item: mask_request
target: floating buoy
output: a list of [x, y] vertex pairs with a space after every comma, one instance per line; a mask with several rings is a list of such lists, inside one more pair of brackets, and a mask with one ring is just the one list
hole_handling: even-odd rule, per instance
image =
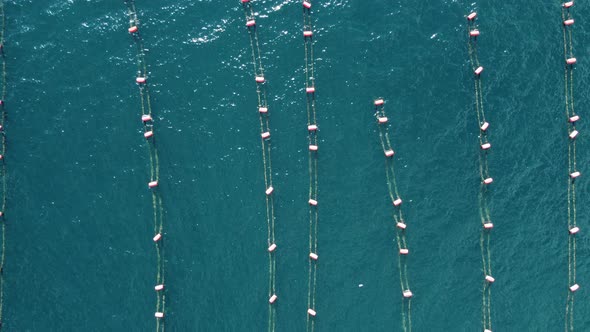
[[309, 150], [312, 151], [316, 151], [318, 150], [318, 146], [316, 145], [309, 145]]
[[569, 287], [569, 288], [571, 292], [575, 292], [576, 291], [580, 288], [578, 284], [575, 284]]
[[274, 244], [271, 244], [268, 248], [268, 252], [272, 252], [275, 251], [276, 247], [277, 249], [277, 245], [273, 243]]
[[304, 37], [312, 37], [313, 33], [312, 31], [308, 30], [303, 32]]
[[574, 129], [569, 135], [570, 140], [571, 139], [575, 139], [579, 132], [578, 131]]
[[268, 108], [266, 107], [260, 107], [259, 110], [260, 113], [266, 113], [268, 112]]
[[578, 171], [574, 171], [576, 172], [572, 172], [570, 175], [570, 178], [574, 179], [580, 176], [582, 174]]
[[155, 287], [155, 291], [160, 291], [164, 289], [164, 285], [162, 284], [157, 285]]
[[150, 130], [150, 131], [145, 132], [144, 135], [145, 138], [149, 138], [153, 136], [153, 131]]
[[577, 61], [578, 60], [574, 57], [570, 58], [569, 57], [566, 61], [566, 62], [568, 65], [572, 65], [576, 63]]
[[137, 26], [133, 26], [129, 28], [128, 27], [128, 32], [130, 33], [134, 33], [138, 31], [138, 27]]
[[136, 79], [136, 83], [141, 84], [147, 83], [146, 82], [147, 78], [145, 77], [137, 77]]
[[318, 129], [317, 125], [308, 125], [308, 131], [316, 131]]
[[486, 275], [485, 278], [486, 281], [490, 283], [493, 283], [495, 280], [496, 279], [489, 275]]
[[141, 118], [142, 122], [146, 122], [151, 121], [153, 120], [151, 116], [152, 115], [147, 114], [143, 114]]
[[566, 26], [569, 26], [574, 24], [574, 19], [567, 19], [569, 20], [566, 20], [562, 23]]
[[411, 291], [409, 290], [404, 290], [403, 293], [403, 297], [406, 298], [411, 298], [413, 295]]
[[401, 248], [399, 251], [399, 252], [401, 255], [405, 255], [409, 254], [409, 250], [405, 248]]
[[267, 196], [268, 195], [271, 195], [274, 190], [275, 189], [271, 186], [267, 188], [265, 192]]
[[247, 20], [246, 25], [247, 27], [251, 27], [256, 25], [256, 24], [254, 19], [250, 20]]
[[402, 199], [400, 198], [396, 198], [398, 199], [394, 200], [393, 205], [397, 207], [398, 206], [402, 204]]
[[485, 143], [481, 145], [481, 149], [486, 150], [490, 148], [491, 148], [491, 143]]
[[479, 36], [480, 33], [478, 29], [473, 29], [475, 30], [471, 30], [469, 33], [469, 34], [471, 37], [475, 37]]
[[248, 0], [241, 0], [242, 3], [247, 3], [250, 1]]
[[386, 150], [385, 152], [385, 156], [388, 157], [392, 157], [394, 155], [394, 151], [390, 149], [391, 150]]
[[269, 303], [271, 304], [275, 302], [277, 299], [277, 295], [273, 294], [269, 299]]
[[492, 332], [492, 330], [486, 329], [484, 329], [484, 332]]
[[477, 14], [476, 12], [474, 12], [470, 13], [467, 17], [467, 19], [471, 21], [472, 20], [474, 20], [476, 18]]
[[379, 123], [382, 124], [386, 123], [388, 122], [388, 118], [386, 117], [379, 117], [378, 120]]
[[158, 185], [158, 181], [152, 181], [148, 183], [148, 187], [151, 188], [157, 187]]
[[316, 311], [310, 308], [309, 308], [307, 312], [309, 315], [315, 317], [317, 313], [316, 312]]
[[307, 9], [310, 9], [311, 7], [311, 3], [307, 1], [303, 1], [303, 7]]
[[319, 256], [318, 255], [314, 253], [310, 253], [309, 255], [310, 259], [314, 260], [318, 260]]
[[308, 203], [313, 206], [317, 206], [318, 203], [317, 200], [311, 199], [309, 199]]
[[270, 138], [270, 132], [265, 132], [261, 134], [262, 139], [266, 139]]
[[580, 119], [581, 118], [577, 115], [575, 115], [571, 117], [567, 120], [571, 123], [574, 123]]
[[480, 66], [474, 71], [475, 75], [480, 75], [482, 73], [483, 69], [483, 68], [484, 67]]
[[156, 318], [162, 318], [164, 317], [164, 313], [162, 312], [156, 312], [155, 315]]
[[489, 177], [490, 178], [487, 178], [482, 182], [487, 185], [487, 184], [491, 184], [493, 182], [493, 178]]
[[488, 122], [484, 122], [481, 126], [480, 128], [482, 131], [486, 131], [488, 129], [489, 125], [489, 123]]
[[0, 160], [2, 160], [4, 158], [3, 155], [0, 154]]
[[1, 210], [0, 212], [0, 217], [4, 216], [3, 215], [3, 212]]
[[570, 229], [569, 228], [569, 233], [573, 235], [574, 234], [578, 233], [580, 230], [580, 228], [576, 226], [577, 227], [574, 227]]
[[384, 104], [384, 100], [382, 99], [378, 99], [374, 101], [374, 105], [377, 106], [379, 106]]
[[486, 222], [488, 223], [484, 223], [484, 225], [483, 225], [485, 229], [492, 229], [494, 226], [492, 222]]
[[262, 76], [256, 76], [255, 81], [258, 83], [263, 83], [265, 82], [265, 78]]
[[315, 93], [315, 88], [313, 87], [307, 87], [306, 89], [306, 93], [310, 94]]
[[153, 237], [153, 241], [155, 242], [158, 242], [162, 237], [163, 236], [159, 233]]
[[400, 221], [401, 222], [397, 222], [396, 224], [396, 228], [397, 227], [401, 229], [406, 229], [407, 225], [404, 223]]

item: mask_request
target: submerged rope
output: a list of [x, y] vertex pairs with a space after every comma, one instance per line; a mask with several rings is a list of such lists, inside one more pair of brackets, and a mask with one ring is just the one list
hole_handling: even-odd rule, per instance
[[159, 159], [154, 132], [154, 122], [150, 97], [149, 87], [147, 83], [147, 65], [145, 59], [145, 50], [142, 37], [138, 30], [139, 22], [135, 5], [134, 0], [126, 0], [129, 17], [129, 32], [131, 33], [137, 49], [137, 77], [136, 81], [138, 84], [141, 102], [141, 120], [143, 124], [144, 135], [149, 156], [150, 172], [150, 181], [148, 185], [151, 191], [153, 210], [154, 238], [157, 260], [156, 285], [156, 332], [164, 332], [165, 327], [163, 318], [165, 309], [165, 300], [166, 296], [164, 288], [165, 278], [165, 261], [163, 258], [163, 208], [161, 192], [158, 188], [159, 180]]
[[474, 83], [475, 87], [475, 107], [479, 129], [479, 141], [480, 147], [479, 158], [480, 188], [478, 196], [480, 221], [482, 225], [480, 237], [480, 245], [482, 264], [482, 268], [484, 275], [482, 286], [482, 324], [485, 331], [492, 331], [491, 310], [491, 285], [495, 280], [492, 276], [490, 242], [491, 230], [493, 227], [488, 204], [489, 200], [489, 191], [488, 187], [493, 181], [489, 174], [488, 163], [488, 150], [491, 146], [488, 140], [488, 128], [489, 124], [486, 120], [484, 112], [481, 73], [483, 69], [479, 61], [477, 50], [477, 40], [479, 33], [475, 19], [475, 12], [468, 17], [468, 24], [467, 26], [469, 35], [468, 50], [470, 60], [471, 68], [475, 75]]
[[574, 295], [579, 286], [576, 283], [576, 234], [578, 230], [577, 224], [576, 197], [576, 174], [577, 170], [576, 163], [576, 137], [578, 133], [576, 130], [576, 121], [580, 118], [576, 114], [574, 107], [573, 75], [574, 71], [573, 65], [575, 61], [573, 54], [572, 27], [573, 20], [570, 11], [571, 4], [562, 4], [562, 23], [564, 54], [564, 66], [565, 64], [564, 77], [565, 111], [568, 122], [568, 132], [569, 136], [568, 149], [568, 173], [571, 177], [568, 179], [567, 196], [567, 220], [569, 233], [568, 240], [568, 290], [565, 311], [565, 331], [574, 331]]
[[384, 102], [381, 98], [374, 102], [376, 108], [375, 117], [376, 115], [379, 131], [380, 142], [385, 158], [385, 169], [388, 191], [389, 196], [394, 207], [393, 218], [396, 225], [396, 240], [398, 248], [398, 269], [400, 276], [400, 284], [403, 296], [402, 299], [401, 321], [403, 331], [412, 331], [411, 308], [411, 300], [413, 295], [410, 289], [408, 278], [407, 262], [409, 251], [406, 238], [406, 233], [407, 223], [402, 214], [402, 200], [399, 193], [396, 181], [393, 156], [394, 156], [394, 151], [391, 144], [387, 128], [389, 122], [384, 109]]
[[276, 328], [276, 311], [274, 303], [277, 299], [276, 292], [276, 255], [275, 251], [276, 247], [275, 236], [275, 218], [273, 194], [274, 190], [272, 180], [271, 146], [269, 120], [269, 113], [264, 72], [262, 64], [260, 46], [255, 19], [255, 15], [253, 7], [250, 1], [242, 1], [243, 7], [251, 45], [254, 74], [256, 82], [260, 128], [260, 133], [262, 140], [261, 146], [264, 172], [264, 179], [266, 194], [265, 200], [266, 204], [267, 241], [268, 249], [268, 295], [269, 299], [268, 308], [268, 332], [274, 332]]
[[6, 90], [7, 86], [6, 81], [6, 61], [4, 51], [4, 44], [5, 40], [4, 36], [5, 30], [5, 25], [4, 2], [0, 0], [0, 13], [1, 21], [0, 36], [0, 51], [2, 62], [2, 90], [0, 98], [0, 106], [1, 110], [0, 121], [0, 134], [1, 144], [0, 161], [1, 165], [0, 167], [2, 186], [2, 202], [0, 211], [1, 233], [2, 241], [0, 261], [0, 331], [2, 328], [3, 316], [4, 284], [3, 269], [5, 261], [6, 237], [5, 217], [7, 196], [7, 182], [6, 167], [4, 159], [6, 151], [6, 138], [4, 133], [4, 129], [6, 114], [5, 108]]
[[308, 291], [307, 302], [308, 312], [306, 318], [306, 331], [310, 332], [315, 330], [315, 326], [316, 302], [317, 273], [318, 245], [318, 169], [318, 143], [315, 92], [314, 60], [313, 45], [313, 28], [310, 1], [304, 1], [303, 6], [303, 27], [305, 59], [305, 73], [306, 103], [309, 152], [308, 157], [309, 191], [308, 195], [309, 215], [309, 254], [308, 277]]

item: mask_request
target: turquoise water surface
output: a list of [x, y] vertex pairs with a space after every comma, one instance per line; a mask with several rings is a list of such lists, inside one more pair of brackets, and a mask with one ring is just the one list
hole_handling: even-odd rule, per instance
[[[466, 14], [475, 9], [479, 15], [478, 56], [486, 68], [482, 79], [492, 150], [488, 160], [493, 179], [490, 208], [495, 227], [491, 238], [492, 266], [496, 280], [492, 288], [492, 320], [494, 331], [563, 331], [567, 291], [567, 130], [564, 114], [564, 76], [560, 2], [437, 1], [433, 2], [327, 0], [313, 4], [319, 138], [319, 250], [316, 331], [400, 331], [402, 301], [391, 203], [387, 194], [384, 164], [372, 102], [375, 97], [385, 97], [396, 161], [397, 185], [403, 197], [410, 252], [408, 272], [412, 293], [412, 326], [415, 331], [481, 331], [482, 269], [480, 251], [478, 131], [474, 105], [473, 79], [467, 51]], [[127, 7], [123, 1], [5, 1], [8, 94], [6, 108], [8, 192], [3, 324], [6, 331], [150, 331], [154, 329], [156, 254], [154, 247], [151, 195], [147, 187], [149, 162], [142, 131], [139, 93], [136, 84], [136, 50], [128, 29]], [[146, 53], [160, 160], [160, 188], [165, 209], [166, 327], [169, 331], [267, 331], [268, 266], [263, 174], [256, 95], [249, 41], [240, 1], [136, 1]], [[301, 1], [254, 0], [271, 112], [273, 173], [277, 245], [277, 331], [305, 331], [308, 267], [308, 164]], [[590, 6], [580, 0], [574, 8], [575, 96], [579, 115], [578, 163], [582, 176], [578, 182], [578, 253], [575, 325], [577, 331], [590, 330], [588, 214], [589, 186], [584, 176], [590, 157], [586, 128], [590, 43]]]

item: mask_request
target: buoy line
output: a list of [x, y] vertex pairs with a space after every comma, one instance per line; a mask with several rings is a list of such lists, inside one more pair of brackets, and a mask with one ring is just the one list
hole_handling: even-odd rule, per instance
[[269, 118], [269, 112], [266, 89], [266, 81], [262, 64], [260, 46], [257, 30], [258, 30], [253, 7], [250, 0], [241, 0], [242, 6], [244, 10], [246, 25], [248, 31], [252, 53], [253, 69], [258, 100], [258, 112], [260, 124], [261, 146], [264, 172], [267, 236], [268, 270], [268, 331], [273, 332], [276, 328], [276, 314], [275, 303], [278, 298], [276, 290], [276, 253], [277, 245], [275, 239], [274, 189], [272, 179], [271, 148]]
[[313, 28], [311, 10], [312, 5], [310, 0], [307, 0], [302, 2], [303, 8], [303, 33], [305, 57], [305, 85], [308, 139], [308, 163], [309, 185], [308, 201], [309, 211], [309, 246], [308, 287], [306, 325], [306, 331], [311, 332], [315, 331], [315, 317], [317, 313], [316, 302], [317, 275], [318, 253], [318, 129], [316, 112], [315, 87], [313, 41]]
[[380, 142], [385, 158], [385, 169], [388, 193], [394, 207], [393, 218], [395, 223], [396, 235], [396, 241], [398, 248], [398, 269], [400, 276], [400, 283], [402, 294], [402, 300], [401, 321], [403, 331], [412, 331], [411, 308], [411, 301], [413, 296], [408, 279], [407, 263], [409, 252], [406, 236], [407, 227], [408, 225], [402, 214], [402, 200], [398, 190], [395, 174], [393, 158], [395, 154], [391, 144], [387, 128], [389, 120], [386, 116], [383, 99], [378, 99], [374, 101], [375, 109], [375, 114], [379, 131]]
[[576, 242], [577, 234], [580, 230], [577, 224], [576, 193], [576, 184], [577, 178], [582, 174], [577, 170], [576, 159], [576, 144], [578, 133], [576, 129], [576, 124], [580, 117], [576, 113], [574, 109], [574, 79], [573, 77], [576, 60], [573, 53], [573, 41], [572, 37], [574, 20], [570, 10], [573, 5], [573, 1], [562, 3], [561, 7], [564, 54], [564, 84], [565, 108], [568, 131], [568, 174], [567, 203], [568, 243], [568, 288], [565, 311], [565, 331], [574, 331], [574, 304], [575, 292], [580, 288], [576, 281]]
[[0, 258], [0, 330], [2, 329], [3, 317], [4, 281], [3, 270], [5, 261], [6, 241], [6, 232], [5, 217], [7, 197], [7, 182], [5, 158], [4, 158], [6, 151], [6, 139], [4, 129], [6, 114], [5, 108], [6, 92], [7, 85], [6, 80], [6, 61], [4, 51], [4, 46], [5, 40], [4, 36], [5, 32], [5, 24], [4, 1], [0, 1], [0, 14], [2, 22], [0, 33], [0, 53], [2, 61], [2, 93], [0, 97], [0, 107], [1, 111], [0, 122], [1, 151], [0, 155], [2, 186], [2, 205], [0, 211], [1, 232], [2, 242], [2, 252]]
[[157, 269], [155, 286], [156, 300], [156, 308], [155, 312], [156, 322], [156, 332], [163, 332], [165, 328], [164, 320], [166, 292], [164, 288], [165, 282], [165, 261], [163, 258], [164, 244], [163, 237], [163, 210], [162, 197], [159, 188], [159, 159], [154, 132], [154, 121], [150, 97], [147, 74], [148, 74], [145, 58], [145, 50], [139, 29], [140, 25], [138, 18], [134, 0], [126, 0], [129, 17], [129, 27], [128, 31], [133, 38], [137, 49], [137, 76], [135, 80], [139, 88], [141, 103], [141, 121], [143, 125], [144, 136], [149, 155], [150, 169], [150, 179], [147, 186], [151, 190], [153, 210], [154, 235], [153, 240], [155, 245], [157, 260]]
[[488, 139], [489, 124], [486, 120], [484, 110], [481, 75], [483, 70], [478, 58], [477, 45], [477, 40], [480, 33], [476, 23], [477, 14], [474, 12], [467, 15], [468, 42], [468, 50], [471, 67], [474, 75], [475, 107], [478, 124], [480, 150], [479, 155], [480, 189], [478, 196], [480, 220], [482, 225], [480, 236], [480, 245], [482, 264], [483, 277], [482, 284], [482, 323], [484, 332], [492, 332], [491, 307], [491, 286], [496, 279], [492, 276], [492, 270], [490, 244], [491, 231], [494, 226], [490, 215], [489, 204], [489, 187], [494, 179], [489, 175], [488, 160], [488, 155], [491, 144]]

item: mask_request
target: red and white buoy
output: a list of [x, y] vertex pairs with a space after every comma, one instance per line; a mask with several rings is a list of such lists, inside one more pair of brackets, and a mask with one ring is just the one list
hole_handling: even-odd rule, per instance
[[568, 65], [572, 65], [576, 63], [577, 61], [578, 60], [574, 57], [570, 58], [569, 57], [566, 61], [566, 62]]
[[313, 36], [313, 32], [311, 30], [307, 30], [303, 32], [304, 37], [311, 37]]
[[271, 244], [268, 248], [268, 252], [274, 252], [276, 250], [277, 246], [277, 245], [273, 243], [274, 244]]
[[266, 113], [268, 112], [268, 108], [266, 107], [260, 107], [259, 109], [259, 113]]
[[581, 118], [577, 115], [573, 115], [573, 116], [568, 119], [568, 120], [570, 123], [574, 123], [580, 119]]
[[386, 150], [385, 152], [385, 156], [388, 157], [392, 157], [394, 155], [394, 151], [390, 149], [391, 150]]
[[133, 26], [129, 28], [128, 27], [128, 32], [132, 34], [138, 31], [138, 27], [137, 26]]
[[308, 202], [309, 204], [309, 205], [313, 206], [317, 206], [318, 204], [317, 200], [311, 199], [310, 198]]
[[396, 224], [396, 228], [397, 227], [401, 229], [404, 229], [404, 231], [407, 227], [408, 226], [404, 223], [400, 221], [401, 222], [397, 222]]
[[146, 122], [153, 121], [152, 116], [148, 114], [143, 114], [141, 118], [142, 122]]
[[273, 294], [269, 299], [269, 303], [272, 304], [277, 300], [277, 295]]
[[303, 1], [303, 7], [307, 9], [310, 9], [311, 7], [311, 3], [307, 1]]
[[492, 229], [494, 226], [492, 222], [487, 222], [483, 224], [484, 229]]
[[306, 89], [306, 93], [311, 94], [315, 93], [315, 87], [307, 87]]
[[480, 126], [481, 131], [486, 131], [488, 129], [489, 125], [489, 123], [484, 121], [484, 122], [481, 126], [481, 128]]
[[384, 104], [384, 100], [382, 99], [378, 99], [374, 101], [374, 105], [377, 106], [379, 106]]
[[309, 258], [313, 260], [318, 260], [319, 256], [315, 253], [314, 254], [313, 252], [309, 254]]
[[160, 285], [157, 285], [153, 288], [155, 288], [155, 291], [160, 291], [164, 289], [164, 285], [162, 284], [158, 284]]
[[401, 248], [399, 251], [400, 254], [403, 255], [408, 255], [409, 253], [409, 249], [405, 248]]
[[563, 22], [563, 23], [565, 26], [569, 26], [574, 24], [574, 19], [568, 19]]
[[565, 2], [563, 5], [563, 7], [568, 8], [572, 7], [574, 4], [574, 2], [572, 1], [567, 1], [569, 2]]
[[153, 188], [158, 186], [158, 181], [156, 180], [152, 181], [151, 180], [148, 184], [149, 189], [150, 188]]
[[472, 29], [474, 30], [470, 30], [469, 35], [472, 37], [476, 37], [480, 35], [480, 33], [478, 29]]
[[493, 178], [489, 177], [489, 178], [484, 179], [483, 183], [487, 185], [492, 183], [493, 182]]
[[147, 79], [146, 77], [137, 77], [136, 79], [136, 83], [141, 84], [142, 84], [146, 83]]
[[266, 189], [265, 194], [267, 195], [271, 195], [273, 193], [274, 189], [272, 186], [270, 186]]
[[575, 139], [579, 133], [578, 131], [574, 129], [569, 135], [570, 140], [571, 139]]
[[309, 145], [309, 151], [318, 151], [318, 146], [316, 145]]
[[388, 118], [386, 117], [380, 117], [379, 116], [378, 121], [380, 124], [384, 124], [388, 122]]
[[262, 139], [266, 139], [270, 138], [270, 132], [263, 132], [261, 135]]
[[317, 313], [316, 312], [316, 311], [310, 308], [309, 308], [307, 312], [309, 315], [315, 317]]
[[318, 129], [317, 125], [313, 124], [314, 125], [308, 125], [308, 131], [316, 131]]
[[490, 149], [491, 147], [491, 143], [485, 143], [481, 145], [481, 149], [484, 150]]
[[413, 294], [410, 290], [404, 290], [403, 293], [403, 297], [406, 298], [410, 298], [414, 295]]
[[256, 23], [254, 19], [250, 19], [252, 20], [247, 20], [246, 25], [247, 27], [251, 27], [256, 25]]
[[474, 71], [475, 75], [479, 76], [483, 71], [484, 68], [481, 66], [480, 66]]
[[255, 79], [256, 82], [259, 83], [264, 83], [265, 81], [265, 80], [264, 76], [256, 76]]
[[397, 207], [398, 206], [402, 204], [402, 199], [400, 198], [398, 198], [393, 201], [393, 205]]
[[477, 15], [477, 13], [475, 12], [470, 13], [467, 17], [467, 19], [471, 21], [475, 19]]
[[570, 229], [569, 228], [569, 233], [573, 235], [574, 234], [578, 233], [580, 230], [580, 228], [576, 226], [574, 227]]
[[570, 174], [570, 178], [574, 179], [580, 176], [582, 174], [578, 171], [576, 171], [571, 173]]
[[493, 276], [487, 275], [486, 274], [485, 279], [488, 283], [493, 283], [495, 280], [495, 278], [491, 277]]
[[156, 242], [158, 242], [160, 239], [161, 241], [162, 235], [160, 233], [156, 234], [153, 238], [153, 241]]
[[164, 317], [164, 313], [162, 312], [155, 312], [155, 317], [158, 318], [162, 318]]
[[571, 292], [575, 292], [576, 291], [581, 287], [577, 284], [575, 284], [569, 287], [569, 288]]
[[152, 137], [153, 135], [153, 130], [152, 132], [151, 130], [146, 132], [145, 131], [144, 136], [146, 139]]

